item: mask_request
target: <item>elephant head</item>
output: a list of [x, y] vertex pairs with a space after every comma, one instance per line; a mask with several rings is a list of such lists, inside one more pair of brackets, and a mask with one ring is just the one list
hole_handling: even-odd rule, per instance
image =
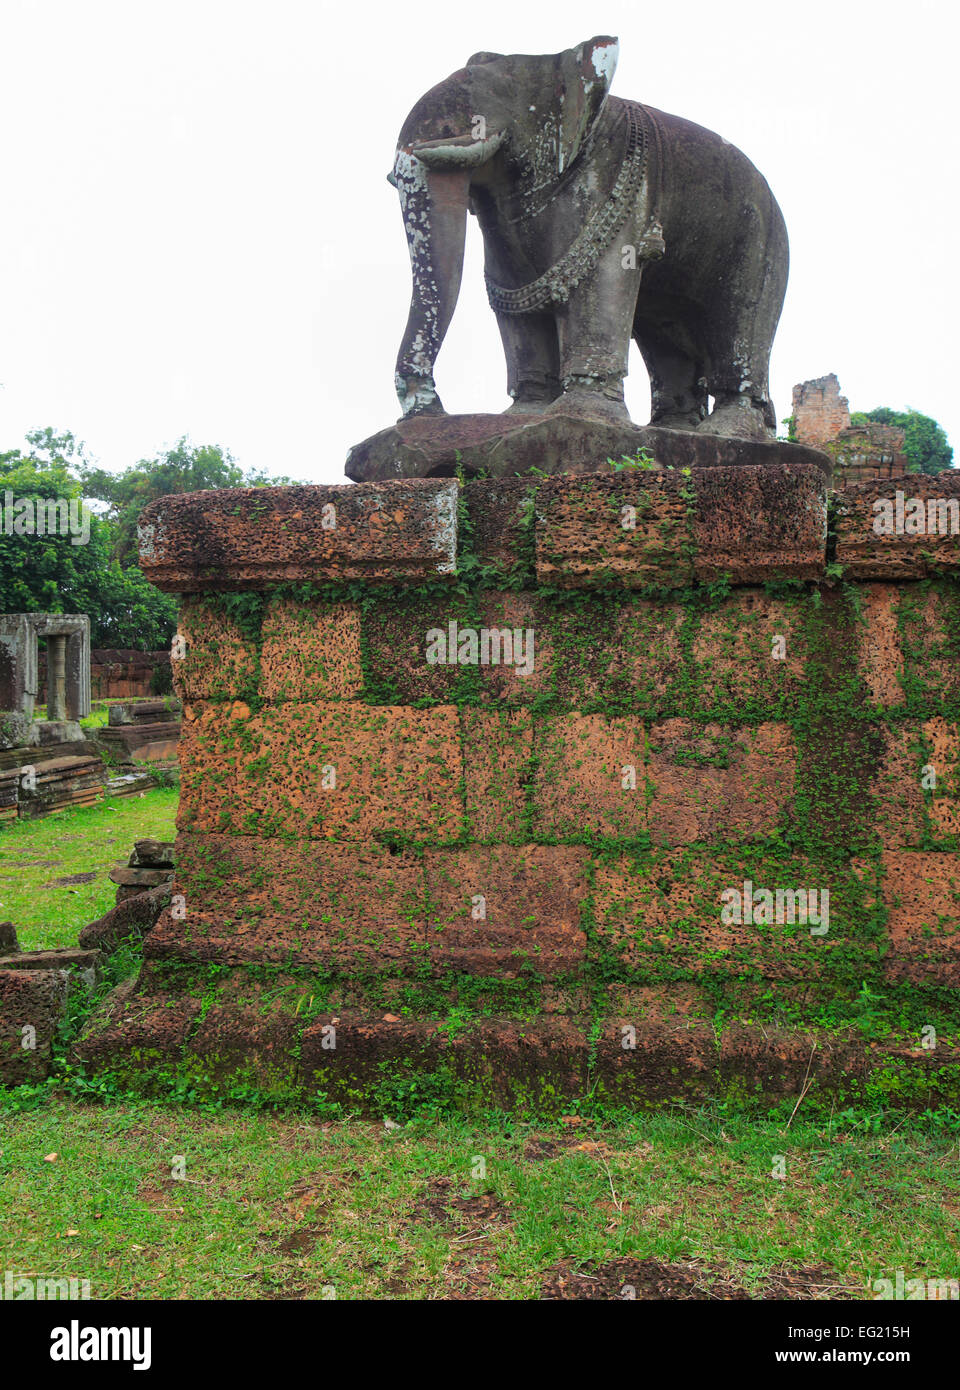
[[472, 189], [523, 188], [542, 192], [563, 175], [576, 160], [603, 106], [617, 62], [618, 40], [601, 35], [557, 55], [538, 56], [477, 53], [461, 68], [428, 92], [415, 106], [402, 127], [391, 179], [399, 193], [412, 267], [412, 300], [396, 368], [396, 385], [404, 415], [444, 412], [432, 379], [434, 364], [453, 315], [461, 280], [467, 215]]

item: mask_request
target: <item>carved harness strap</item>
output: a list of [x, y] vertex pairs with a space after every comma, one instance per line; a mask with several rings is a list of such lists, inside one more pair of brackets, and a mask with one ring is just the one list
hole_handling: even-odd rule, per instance
[[[485, 276], [489, 304], [498, 313], [519, 314], [540, 311], [552, 304], [565, 302], [574, 288], [592, 271], [629, 214], [632, 205], [647, 177], [650, 116], [640, 104], [628, 103], [626, 107], [628, 124], [626, 150], [611, 193], [590, 217], [571, 246], [551, 268], [531, 283], [515, 289], [500, 287]], [[639, 260], [659, 259], [666, 250], [656, 209], [637, 248]]]

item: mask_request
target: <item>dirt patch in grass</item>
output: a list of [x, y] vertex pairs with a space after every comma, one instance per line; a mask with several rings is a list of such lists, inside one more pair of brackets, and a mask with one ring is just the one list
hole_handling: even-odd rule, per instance
[[541, 1292], [543, 1300], [614, 1300], [787, 1301], [854, 1299], [862, 1296], [861, 1291], [839, 1281], [834, 1270], [825, 1265], [785, 1267], [771, 1275], [751, 1292], [729, 1278], [697, 1263], [667, 1263], [652, 1259], [640, 1260], [622, 1259], [598, 1266], [575, 1269], [563, 1262], [547, 1270]]
[[265, 1232], [258, 1233], [258, 1237], [263, 1243], [271, 1245], [283, 1255], [294, 1256], [308, 1254], [315, 1246], [323, 1233], [323, 1228], [319, 1225], [304, 1225], [284, 1234]]
[[145, 1181], [138, 1184], [136, 1196], [139, 1202], [153, 1210], [176, 1219], [184, 1214], [184, 1206], [178, 1203], [178, 1198], [182, 1198], [182, 1185], [173, 1179], [168, 1179], [159, 1183]]
[[670, 1300], [741, 1301], [749, 1299], [749, 1294], [741, 1287], [694, 1264], [667, 1264], [654, 1259], [638, 1260], [627, 1258], [591, 1268], [574, 1269], [563, 1262], [546, 1271], [540, 1297], [545, 1300]]
[[79, 873], [66, 876], [49, 881], [41, 886], [45, 888], [70, 886], [74, 885], [90, 883], [96, 880], [99, 875], [95, 872]]
[[427, 1187], [416, 1199], [410, 1211], [411, 1222], [428, 1222], [454, 1230], [466, 1223], [480, 1223], [488, 1226], [492, 1224], [501, 1225], [507, 1221], [507, 1207], [495, 1193], [486, 1192], [465, 1196], [458, 1195], [453, 1178], [438, 1177], [431, 1180]]
[[549, 1160], [557, 1157], [563, 1153], [581, 1146], [583, 1141], [582, 1135], [575, 1133], [569, 1133], [554, 1137], [532, 1136], [525, 1141], [522, 1151], [522, 1155], [525, 1160], [537, 1162]]

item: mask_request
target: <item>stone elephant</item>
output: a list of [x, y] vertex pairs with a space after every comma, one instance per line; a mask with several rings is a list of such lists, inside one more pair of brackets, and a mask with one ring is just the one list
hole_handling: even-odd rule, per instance
[[768, 360], [787, 284], [788, 254], [785, 223], [766, 181], [744, 154], [721, 137], [684, 119], [608, 94], [619, 51], [617, 39], [601, 35], [558, 55], [534, 56], [480, 52], [419, 100], [402, 126], [391, 180], [398, 189], [412, 265], [412, 301], [395, 373], [403, 414], [444, 413], [433, 379], [434, 363], [452, 317], [461, 281], [467, 211], [475, 213], [483, 233], [488, 296], [497, 316], [507, 363], [511, 412], [560, 412], [629, 421], [622, 393], [630, 339], [635, 338], [650, 375], [653, 425], [749, 438], [769, 438], [777, 424], [768, 388]]

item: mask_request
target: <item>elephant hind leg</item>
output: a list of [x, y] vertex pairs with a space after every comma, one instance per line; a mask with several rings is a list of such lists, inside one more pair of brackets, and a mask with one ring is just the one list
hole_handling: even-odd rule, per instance
[[680, 347], [665, 334], [645, 323], [636, 327], [635, 338], [648, 371], [651, 393], [651, 426], [694, 431], [706, 417], [708, 400], [703, 364], [693, 353]]
[[507, 390], [513, 401], [507, 412], [526, 413], [539, 413], [561, 394], [558, 338], [555, 321], [552, 312], [520, 315], [497, 314], [507, 365]]

